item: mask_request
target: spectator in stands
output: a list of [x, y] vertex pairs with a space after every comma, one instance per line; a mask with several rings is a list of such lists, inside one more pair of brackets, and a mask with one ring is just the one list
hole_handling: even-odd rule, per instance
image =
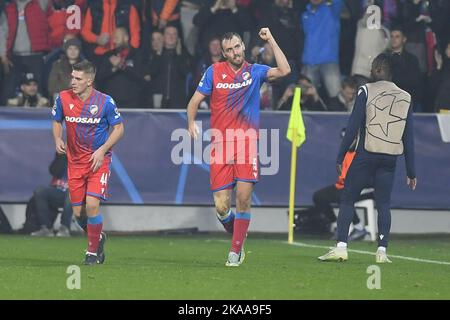
[[373, 59], [388, 48], [390, 39], [390, 34], [388, 29], [381, 25], [380, 28], [369, 28], [368, 23], [370, 14], [366, 13], [358, 22], [355, 43], [355, 50], [351, 74], [356, 78], [359, 87], [369, 81], [370, 77], [370, 69]]
[[[208, 67], [217, 62], [219, 62], [223, 59], [222, 50], [221, 46], [220, 39], [215, 37], [210, 40], [208, 47], [208, 50], [200, 59], [197, 63], [196, 67], [194, 71], [192, 85], [190, 89], [190, 95], [193, 93], [201, 79]], [[209, 95], [200, 104], [199, 108], [204, 109], [209, 109]]]
[[151, 10], [153, 27], [163, 32], [166, 26], [175, 26], [181, 32], [180, 15], [180, 7], [179, 0], [151, 0]]
[[164, 36], [162, 32], [160, 31], [155, 31], [152, 33], [151, 42], [151, 53], [154, 54], [161, 55], [164, 47]]
[[351, 75], [352, 62], [354, 58], [355, 48], [355, 40], [357, 29], [357, 23], [363, 14], [362, 9], [365, 9], [363, 4], [368, 1], [352, 0], [345, 0], [340, 15], [340, 29], [339, 52], [339, 62], [341, 74], [347, 75]]
[[220, 38], [214, 36], [209, 42], [208, 46], [208, 50], [200, 59], [197, 64], [197, 69], [195, 73], [194, 79], [193, 83], [198, 83], [206, 70], [209, 66], [213, 64], [222, 60], [223, 59], [221, 46], [220, 42]]
[[393, 68], [393, 82], [402, 89], [411, 94], [413, 110], [415, 112], [421, 111], [421, 104], [423, 93], [423, 83], [418, 60], [414, 55], [408, 52], [405, 48], [405, 44], [407, 40], [402, 29], [398, 26], [391, 29], [391, 48]]
[[[159, 107], [158, 103], [153, 107], [172, 108], [185, 108], [187, 96], [187, 76], [191, 69], [191, 58], [181, 44], [177, 28], [169, 26], [164, 29], [164, 46], [161, 55], [155, 55], [146, 68], [153, 75], [152, 84], [154, 90], [151, 94], [154, 96], [160, 94], [162, 95], [162, 100]], [[147, 100], [151, 99], [149, 96]]]
[[[432, 31], [436, 34], [438, 47], [446, 49], [445, 48], [450, 37], [450, 1], [444, 0], [439, 0], [435, 1], [429, 1], [430, 8], [431, 26]], [[430, 57], [428, 57], [428, 61], [430, 61]]]
[[96, 78], [97, 82], [104, 92], [111, 96], [121, 108], [136, 108], [141, 106], [140, 99], [143, 82], [142, 67], [142, 59], [138, 51], [130, 47], [129, 42], [129, 35], [126, 29], [121, 27], [114, 30], [113, 39], [115, 49], [104, 54], [100, 61]]
[[373, 5], [378, 5], [381, 9], [382, 19], [382, 23], [384, 27], [390, 30], [392, 26], [402, 24], [404, 19], [403, 14], [405, 12], [404, 8], [407, 1], [397, 0], [368, 0], [362, 2], [366, 2], [366, 6]]
[[[141, 97], [142, 105], [148, 108], [152, 108], [156, 105], [160, 106], [160, 99], [156, 99], [156, 95], [154, 100], [159, 100], [154, 102], [153, 97], [154, 90], [152, 81], [158, 68], [152, 69], [153, 66], [152, 61], [160, 56], [161, 56], [164, 46], [164, 37], [163, 33], [158, 30], [154, 30], [151, 35], [151, 47], [149, 51], [144, 51], [144, 55], [143, 62], [144, 63], [143, 72], [144, 76], [143, 77], [144, 82], [143, 85], [143, 91]], [[155, 93], [160, 97], [162, 96], [161, 93]]]
[[436, 37], [433, 31], [433, 29], [439, 30], [441, 24], [439, 20], [445, 19], [450, 21], [449, 11], [445, 12], [445, 7], [449, 8], [448, 1], [444, 1], [415, 0], [413, 1], [405, 1], [404, 8], [401, 13], [402, 15], [402, 23], [405, 35], [409, 41], [405, 44], [405, 48], [411, 53], [417, 57], [419, 64], [421, 74], [431, 73], [432, 69], [433, 49], [436, 45]]
[[42, 81], [43, 60], [44, 54], [50, 50], [49, 31], [48, 16], [51, 11], [49, 0], [15, 0], [6, 4], [5, 11], [8, 24], [8, 34], [6, 44], [6, 55], [2, 57], [3, 66], [8, 66], [9, 72], [5, 80], [5, 84], [3, 92], [3, 101], [15, 95], [16, 89], [20, 82], [21, 75], [25, 72], [32, 72], [40, 84]]
[[436, 50], [435, 56], [436, 62], [436, 70], [432, 77], [432, 87], [437, 88], [436, 93], [436, 98], [434, 104], [435, 108], [434, 109], [435, 112], [439, 112], [441, 110], [450, 110], [450, 41], [447, 42], [443, 56]]
[[48, 83], [48, 88], [49, 96], [54, 99], [57, 94], [61, 91], [71, 88], [71, 80], [72, 66], [82, 60], [80, 56], [81, 52], [81, 41], [76, 38], [72, 38], [74, 39], [69, 39], [64, 42], [63, 47], [64, 55], [58, 60], [54, 63], [50, 72]]
[[339, 50], [340, 24], [340, 16], [343, 0], [337, 0], [327, 1], [321, 0], [310, 0], [306, 11], [301, 15], [303, 29], [305, 36], [304, 49], [302, 59], [303, 65], [303, 69], [302, 73], [311, 80], [315, 87], [318, 88], [323, 84], [327, 91], [329, 98], [337, 96], [340, 90]]
[[[50, 30], [50, 45], [52, 49], [60, 48], [63, 44], [64, 36], [67, 34], [72, 34], [76, 36], [80, 35], [82, 23], [82, 14], [77, 21], [76, 17], [71, 16], [76, 12], [67, 12], [67, 10], [70, 6], [77, 5], [80, 9], [80, 15], [85, 7], [87, 0], [53, 0], [52, 9], [49, 15], [48, 19]], [[76, 25], [75, 21], [76, 22], [80, 22], [80, 25]]]
[[[287, 76], [277, 80], [273, 82], [266, 82], [262, 85], [260, 89], [261, 101], [260, 105], [261, 109], [272, 110], [276, 108], [276, 104], [279, 100], [285, 91], [288, 85], [294, 82], [291, 76]], [[263, 64], [267, 65], [271, 67], [276, 67], [275, 55], [272, 48], [270, 44], [266, 43], [262, 48], [257, 46], [252, 49], [252, 54], [251, 61], [256, 63]]]
[[65, 237], [70, 236], [70, 229], [72, 217], [72, 208], [68, 193], [67, 168], [67, 158], [65, 154], [56, 154], [49, 168], [52, 178], [50, 186], [44, 187], [38, 187], [34, 190], [32, 199], [34, 203], [37, 219], [40, 229], [31, 233], [32, 236], [54, 236], [53, 225], [58, 213], [59, 208], [63, 208], [60, 227], [55, 236]]
[[299, 86], [301, 89], [301, 106], [302, 110], [307, 111], [327, 111], [328, 109], [326, 105], [321, 98], [318, 93], [316, 88], [310, 79], [300, 74], [300, 77], [296, 84], [291, 85], [287, 87], [282, 97], [278, 102], [277, 107], [278, 110], [291, 110], [295, 86]]
[[301, 47], [304, 41], [300, 23], [297, 12], [293, 10], [293, 5], [292, 0], [275, 0], [272, 4], [262, 8], [258, 30], [263, 27], [268, 27], [271, 31], [272, 35], [277, 39], [279, 46], [285, 54], [289, 62], [296, 65], [300, 62], [299, 58], [302, 51]]
[[180, 20], [182, 29], [183, 41], [186, 48], [190, 55], [193, 56], [196, 54], [196, 47], [198, 40], [199, 29], [194, 25], [193, 20], [194, 16], [198, 13], [202, 5], [206, 1], [202, 0], [181, 0], [180, 16]]
[[181, 35], [180, 12], [180, 7], [181, 5], [179, 0], [132, 0], [138, 10], [141, 21], [141, 43], [140, 48], [143, 52], [144, 56], [148, 55], [151, 50], [150, 39], [153, 32], [157, 31], [162, 33], [165, 26], [170, 25], [177, 27]]
[[353, 77], [348, 77], [342, 81], [342, 88], [337, 97], [330, 99], [328, 103], [328, 111], [337, 111], [352, 112], [355, 101], [358, 85]]
[[195, 16], [193, 22], [199, 29], [199, 44], [197, 49], [201, 52], [207, 51], [209, 40], [215, 37], [220, 37], [227, 32], [235, 32], [243, 36], [243, 32], [250, 29], [250, 16], [246, 10], [236, 5], [236, 0], [216, 0], [214, 1], [209, 1], [202, 6], [200, 10]]
[[[99, 57], [105, 53], [115, 48], [113, 38], [113, 34], [116, 28], [123, 27], [130, 33], [130, 46], [135, 49], [139, 48], [140, 44], [140, 22], [139, 15], [136, 8], [130, 0], [123, 0], [119, 1], [115, 0], [89, 1], [81, 33], [84, 40], [91, 45], [86, 53], [88, 58], [96, 62]], [[90, 51], [94, 50], [94, 56]]]
[[33, 73], [29, 72], [24, 74], [21, 81], [20, 90], [16, 97], [7, 100], [7, 106], [18, 107], [16, 106], [31, 107], [49, 107], [49, 100], [41, 95], [38, 91], [38, 81], [36, 77]]

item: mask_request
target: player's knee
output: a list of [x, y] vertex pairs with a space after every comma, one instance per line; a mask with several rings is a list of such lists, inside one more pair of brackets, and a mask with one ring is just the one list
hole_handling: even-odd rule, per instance
[[227, 201], [216, 201], [215, 206], [216, 210], [219, 215], [225, 215], [230, 210], [230, 206], [225, 202]]
[[230, 198], [228, 195], [224, 194], [214, 194], [214, 202], [216, 210], [219, 215], [223, 215], [227, 214], [230, 209]]
[[93, 216], [97, 215], [99, 208], [100, 207], [96, 204], [91, 203], [87, 203], [86, 206], [86, 212], [88, 216]]
[[246, 212], [250, 210], [251, 204], [251, 197], [246, 195], [237, 195], [236, 200], [236, 204], [238, 211], [242, 212]]

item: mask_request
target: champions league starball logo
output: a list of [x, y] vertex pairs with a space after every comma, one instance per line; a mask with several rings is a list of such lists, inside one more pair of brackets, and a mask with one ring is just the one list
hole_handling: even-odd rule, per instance
[[403, 131], [406, 121], [408, 108], [406, 106], [410, 104], [410, 97], [400, 91], [394, 90], [387, 91], [384, 91], [373, 98], [367, 105], [367, 113], [369, 117], [367, 128], [367, 132], [372, 136], [378, 139], [392, 143], [398, 144], [400, 137], [398, 133]]
[[92, 115], [96, 115], [98, 111], [98, 106], [96, 105], [91, 105], [89, 109], [89, 110]]
[[53, 104], [52, 110], [51, 112], [53, 116], [56, 116], [57, 103], [55, 98], [54, 106]]

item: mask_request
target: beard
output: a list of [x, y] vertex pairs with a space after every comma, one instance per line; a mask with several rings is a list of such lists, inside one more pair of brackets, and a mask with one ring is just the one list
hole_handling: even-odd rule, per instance
[[244, 61], [244, 59], [240, 56], [235, 56], [234, 58], [229, 60], [230, 63], [234, 66], [240, 68], [242, 65]]

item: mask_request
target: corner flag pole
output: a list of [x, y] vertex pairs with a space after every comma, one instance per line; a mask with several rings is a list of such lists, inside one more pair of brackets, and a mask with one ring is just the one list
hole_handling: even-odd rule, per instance
[[287, 139], [292, 142], [291, 151], [291, 168], [290, 181], [289, 204], [289, 218], [288, 243], [293, 243], [294, 229], [294, 217], [295, 195], [296, 176], [297, 158], [297, 150], [304, 142], [306, 138], [304, 123], [301, 113], [300, 99], [301, 95], [301, 88], [297, 87], [296, 86], [294, 94], [288, 128], [287, 133]]
[[[291, 167], [290, 182], [289, 205], [289, 224], [288, 243], [291, 244], [293, 243], [294, 225], [294, 216], [295, 194], [296, 177], [297, 155], [297, 148], [295, 143], [296, 141], [296, 136], [295, 133], [292, 140], [291, 151]], [[298, 128], [294, 128], [295, 131]]]

